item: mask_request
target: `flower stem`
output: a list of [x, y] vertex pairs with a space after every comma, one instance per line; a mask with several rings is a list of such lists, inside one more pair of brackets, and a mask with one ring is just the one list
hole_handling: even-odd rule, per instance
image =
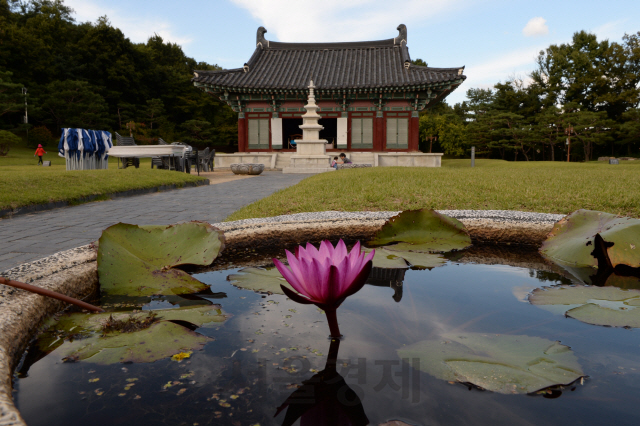
[[341, 337], [341, 335], [337, 319], [336, 309], [331, 309], [333, 310], [325, 310], [325, 313], [329, 324], [330, 332], [332, 338], [337, 338]]

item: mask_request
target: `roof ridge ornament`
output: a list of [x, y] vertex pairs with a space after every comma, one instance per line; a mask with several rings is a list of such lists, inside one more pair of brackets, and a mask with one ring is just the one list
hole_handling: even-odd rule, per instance
[[402, 45], [402, 41], [406, 46], [407, 42], [407, 29], [406, 25], [402, 24], [400, 24], [397, 28], [398, 32], [399, 30], [399, 34], [398, 36], [394, 38], [394, 44]]
[[259, 46], [264, 49], [269, 47], [269, 43], [264, 36], [265, 33], [267, 33], [267, 29], [262, 26], [260, 26], [257, 31], [256, 40], [256, 46]]

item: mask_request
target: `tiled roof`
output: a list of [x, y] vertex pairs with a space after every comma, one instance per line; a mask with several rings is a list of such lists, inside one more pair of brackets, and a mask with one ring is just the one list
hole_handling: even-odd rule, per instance
[[460, 82], [466, 78], [462, 73], [464, 67], [448, 68], [435, 68], [412, 65], [406, 44], [406, 27], [401, 24], [399, 37], [378, 41], [335, 43], [287, 43], [271, 42], [264, 39], [265, 30], [261, 27], [258, 31], [256, 50], [248, 62], [243, 68], [218, 71], [195, 71], [194, 83], [228, 89], [299, 90], [306, 91], [311, 77], [318, 90], [391, 88], [425, 86], [446, 82]]

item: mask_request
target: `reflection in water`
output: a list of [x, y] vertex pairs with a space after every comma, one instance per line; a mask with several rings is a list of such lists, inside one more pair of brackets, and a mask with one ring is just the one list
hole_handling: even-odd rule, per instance
[[[29, 426], [64, 426], [72, 424], [91, 424], [95, 426], [183, 425], [246, 425], [279, 426], [283, 424], [367, 424], [385, 424], [391, 419], [401, 419], [408, 424], [435, 425], [521, 426], [566, 424], [566, 418], [577, 424], [608, 424], [614, 418], [617, 426], [636, 426], [640, 421], [637, 401], [640, 394], [640, 362], [636, 353], [640, 345], [640, 330], [593, 326], [522, 303], [513, 293], [562, 282], [559, 274], [529, 273], [531, 265], [545, 266], [536, 255], [505, 259], [518, 267], [506, 266], [494, 257], [486, 257], [493, 264], [451, 263], [427, 272], [409, 269], [396, 275], [403, 299], [397, 303], [390, 300], [391, 275], [385, 286], [368, 285], [341, 306], [347, 339], [341, 342], [335, 382], [327, 383], [332, 365], [327, 360], [325, 314], [312, 305], [298, 305], [280, 294], [266, 295], [233, 287], [225, 278], [236, 269], [213, 271], [195, 277], [212, 286], [212, 293], [227, 292], [226, 299], [207, 298], [232, 316], [223, 325], [199, 330], [215, 340], [180, 363], [168, 359], [149, 364], [119, 364], [106, 367], [86, 362], [62, 363], [60, 353], [54, 351], [29, 369], [29, 377], [16, 380], [15, 399]], [[469, 392], [403, 362], [396, 350], [447, 332], [522, 335], [562, 341], [573, 348], [585, 372], [594, 378], [575, 388], [565, 388], [561, 399], [549, 400], [560, 393], [553, 390], [535, 398], [491, 392]], [[151, 299], [139, 303], [120, 299], [118, 310], [139, 309]], [[301, 389], [293, 393], [293, 383], [316, 391], [306, 402]], [[179, 306], [193, 301], [153, 297], [157, 305], [179, 301]], [[343, 395], [358, 408], [338, 405]], [[348, 414], [360, 412], [362, 416], [352, 420]], [[280, 405], [279, 416], [272, 417]]]
[[406, 269], [396, 269], [372, 268], [371, 274], [366, 282], [366, 284], [382, 287], [391, 287], [394, 291], [393, 300], [400, 302], [403, 295], [403, 285]]
[[612, 286], [627, 289], [640, 289], [640, 268], [634, 268], [623, 264], [613, 265], [606, 250], [614, 245], [614, 243], [604, 241], [600, 234], [596, 234], [593, 244], [594, 250], [590, 253], [597, 261], [597, 268], [587, 267], [579, 267], [557, 261], [552, 258], [548, 258], [567, 272], [572, 277], [587, 285], [592, 285], [601, 287], [606, 286]]
[[367, 426], [369, 422], [359, 397], [346, 383], [344, 379], [336, 370], [337, 357], [340, 343], [340, 339], [332, 339], [326, 364], [324, 369], [307, 380], [303, 381], [301, 387], [292, 393], [277, 410], [275, 416], [287, 409], [282, 425], [291, 426], [299, 417], [301, 426], [313, 425], [324, 426]]

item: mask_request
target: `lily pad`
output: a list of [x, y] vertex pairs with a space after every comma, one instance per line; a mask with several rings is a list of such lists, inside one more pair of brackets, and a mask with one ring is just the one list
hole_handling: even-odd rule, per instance
[[557, 286], [559, 287], [535, 289], [529, 297], [529, 301], [534, 305], [542, 307], [556, 307], [565, 312], [565, 315], [589, 324], [605, 326], [640, 328], [640, 290], [626, 290], [616, 287], [609, 286], [605, 287], [581, 286]]
[[239, 270], [237, 274], [230, 274], [227, 278], [233, 285], [239, 288], [250, 290], [261, 293], [284, 294], [280, 286], [280, 284], [294, 290], [275, 267], [265, 268], [259, 268], [249, 267]]
[[[50, 320], [49, 329], [38, 338], [38, 345], [41, 350], [48, 352], [59, 347], [65, 359], [76, 361], [86, 360], [101, 364], [109, 364], [119, 362], [150, 362], [171, 356], [184, 350], [193, 350], [198, 349], [211, 339], [201, 335], [184, 326], [205, 326], [209, 324], [218, 324], [227, 320], [227, 315], [222, 314], [219, 304], [204, 306], [152, 311], [120, 312], [96, 314], [88, 314], [76, 313], [64, 315], [57, 321]], [[104, 331], [103, 326], [109, 320], [121, 321], [123, 320], [142, 321], [153, 316], [153, 322], [146, 328], [134, 332]]]
[[[371, 265], [375, 268], [390, 269], [406, 269], [410, 266], [418, 268], [426, 268], [430, 269], [445, 264], [446, 260], [443, 256], [436, 254], [417, 252], [392, 250], [393, 246], [377, 247], [376, 251]], [[363, 250], [368, 253], [373, 249], [364, 248]]]
[[110, 337], [120, 334], [132, 335], [136, 333], [103, 332], [103, 326], [109, 320], [122, 321], [130, 320], [139, 322], [144, 320], [150, 315], [154, 315], [154, 324], [160, 321], [173, 321], [192, 324], [198, 327], [202, 326], [206, 327], [223, 322], [227, 319], [229, 315], [223, 314], [219, 305], [202, 305], [195, 307], [187, 307], [172, 309], [138, 311], [132, 312], [109, 312], [97, 314], [71, 313], [63, 315], [56, 319], [51, 317], [46, 323], [47, 331], [39, 336], [37, 342], [39, 349], [45, 352], [49, 352], [61, 345], [67, 340], [74, 340], [92, 338], [96, 332]]
[[598, 263], [593, 254], [596, 233], [600, 235], [606, 244], [606, 253], [613, 267], [620, 265], [627, 265], [635, 268], [640, 267], [640, 220], [627, 217], [622, 217], [602, 212], [586, 210], [579, 210], [557, 222], [540, 248], [541, 253], [553, 260], [571, 265], [597, 267]]
[[409, 250], [417, 252], [444, 252], [463, 249], [471, 245], [471, 240], [466, 229], [462, 223], [456, 219], [438, 213], [429, 209], [405, 211], [389, 219], [368, 244], [374, 246], [384, 246], [394, 243], [400, 243], [397, 250]]
[[179, 353], [184, 351], [201, 349], [211, 338], [197, 333], [183, 326], [167, 321], [162, 321], [154, 324], [147, 329], [132, 333], [124, 333], [104, 337], [96, 335], [86, 339], [76, 340], [68, 344], [62, 345], [60, 349], [65, 356], [64, 359], [68, 361], [86, 361], [103, 365], [128, 362], [143, 363], [153, 362]]
[[419, 369], [439, 379], [464, 383], [470, 383], [483, 389], [504, 394], [526, 394], [550, 387], [569, 384], [585, 376], [577, 359], [569, 347], [543, 338], [519, 335], [503, 335], [472, 333], [448, 333], [437, 339], [422, 341], [398, 350], [399, 357], [420, 360]]
[[[374, 268], [393, 269], [408, 269], [409, 265], [400, 257], [388, 251], [383, 248], [376, 248], [374, 256], [372, 260], [372, 265]], [[373, 249], [363, 248], [366, 253], [370, 253]]]
[[142, 226], [119, 223], [106, 229], [100, 238], [97, 259], [99, 278], [102, 292], [111, 295], [146, 296], [157, 294], [183, 294], [201, 291], [209, 287], [179, 269], [171, 269], [176, 266], [189, 264], [198, 265], [210, 265], [224, 247], [224, 234], [209, 224], [201, 222], [190, 222], [181, 224], [164, 226]]
[[443, 256], [439, 254], [427, 253], [419, 251], [405, 250], [399, 245], [386, 246], [381, 249], [395, 256], [399, 257], [407, 261], [412, 266], [418, 268], [424, 268], [431, 269], [445, 264], [447, 260]]

